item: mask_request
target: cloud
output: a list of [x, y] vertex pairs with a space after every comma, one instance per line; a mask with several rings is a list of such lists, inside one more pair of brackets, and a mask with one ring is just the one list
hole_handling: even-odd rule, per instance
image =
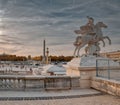
[[14, 53], [18, 51], [19, 49], [20, 51], [23, 45], [23, 43], [18, 40], [20, 39], [13, 37], [11, 37], [7, 35], [0, 35], [0, 51], [2, 52], [13, 53], [14, 51]]
[[[47, 40], [47, 44], [50, 48], [55, 50], [51, 50], [51, 53], [55, 53], [54, 51], [58, 50], [59, 54], [61, 55], [60, 52], [67, 55], [69, 52], [73, 52], [74, 47], [72, 43], [73, 43], [77, 35], [73, 31], [80, 28], [79, 27], [86, 24], [87, 20], [86, 16], [91, 16], [95, 19], [95, 23], [99, 21], [102, 21], [108, 25], [108, 28], [103, 30], [104, 36], [108, 35], [111, 39], [113, 43], [112, 47], [118, 46], [119, 45], [120, 21], [120, 9], [119, 5], [120, 1], [118, 0], [105, 0], [107, 1], [101, 0], [53, 0], [0, 0], [0, 2], [2, 5], [0, 8], [0, 19], [2, 15], [2, 25], [0, 25], [0, 28], [5, 35], [4, 36], [0, 36], [1, 38], [0, 44], [2, 47], [4, 43], [6, 48], [6, 49], [3, 50], [9, 51], [7, 49], [12, 52], [23, 55], [33, 54], [33, 55], [42, 53], [42, 51], [38, 51], [38, 48], [42, 50], [42, 42], [44, 38]], [[67, 50], [62, 50], [64, 46]], [[57, 51], [56, 54], [58, 54]]]
[[0, 39], [4, 41], [5, 42], [11, 44], [9, 43], [13, 44], [11, 43], [15, 44], [22, 45], [24, 44], [20, 43], [19, 38], [13, 37], [6, 35], [0, 35]]

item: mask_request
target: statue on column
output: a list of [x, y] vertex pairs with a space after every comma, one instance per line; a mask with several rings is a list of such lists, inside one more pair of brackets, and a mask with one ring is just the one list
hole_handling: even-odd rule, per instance
[[91, 17], [87, 16], [88, 20], [87, 24], [83, 26], [80, 26], [80, 30], [77, 30], [73, 31], [77, 34], [78, 34], [80, 35], [76, 37], [76, 41], [74, 43], [75, 48], [74, 53], [75, 58], [77, 55], [77, 57], [81, 56], [79, 54], [80, 49], [86, 45], [88, 46], [85, 48], [85, 51], [87, 55], [91, 55], [98, 54], [99, 56], [100, 49], [100, 45], [99, 47], [100, 43], [98, 42], [102, 41], [103, 45], [104, 48], [105, 46], [105, 44], [104, 39], [108, 39], [110, 45], [111, 43], [111, 41], [109, 37], [107, 36], [103, 36], [102, 29], [103, 28], [107, 28], [107, 25], [102, 22], [97, 22], [94, 26], [94, 19]]

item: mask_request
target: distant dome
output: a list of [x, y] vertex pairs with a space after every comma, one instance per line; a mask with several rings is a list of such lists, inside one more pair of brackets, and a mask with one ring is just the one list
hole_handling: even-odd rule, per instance
[[5, 56], [10, 55], [5, 53], [5, 51], [2, 55], [1, 53], [0, 56]]

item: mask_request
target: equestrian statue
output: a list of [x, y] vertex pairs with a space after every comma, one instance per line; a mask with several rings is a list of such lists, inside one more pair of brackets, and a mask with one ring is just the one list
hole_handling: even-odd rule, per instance
[[105, 47], [105, 44], [104, 39], [106, 39], [110, 42], [108, 43], [111, 44], [111, 41], [109, 37], [107, 36], [103, 36], [102, 28], [107, 28], [107, 25], [102, 22], [97, 22], [94, 26], [94, 19], [91, 17], [87, 16], [88, 20], [88, 23], [85, 25], [80, 27], [80, 30], [77, 30], [73, 31], [77, 34], [78, 34], [80, 35], [76, 37], [76, 39], [74, 43], [75, 48], [74, 53], [74, 57], [80, 57], [79, 52], [81, 48], [87, 45], [86, 49], [85, 47], [85, 52], [88, 56], [88, 54], [91, 55], [95, 55], [93, 54], [99, 55], [100, 49], [100, 45], [99, 47], [100, 43], [100, 40], [103, 44], [103, 47]]

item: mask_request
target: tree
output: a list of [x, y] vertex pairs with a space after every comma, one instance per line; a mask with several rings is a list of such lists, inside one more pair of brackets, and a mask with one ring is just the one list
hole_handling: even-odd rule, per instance
[[28, 55], [28, 60], [31, 60], [31, 55]]

